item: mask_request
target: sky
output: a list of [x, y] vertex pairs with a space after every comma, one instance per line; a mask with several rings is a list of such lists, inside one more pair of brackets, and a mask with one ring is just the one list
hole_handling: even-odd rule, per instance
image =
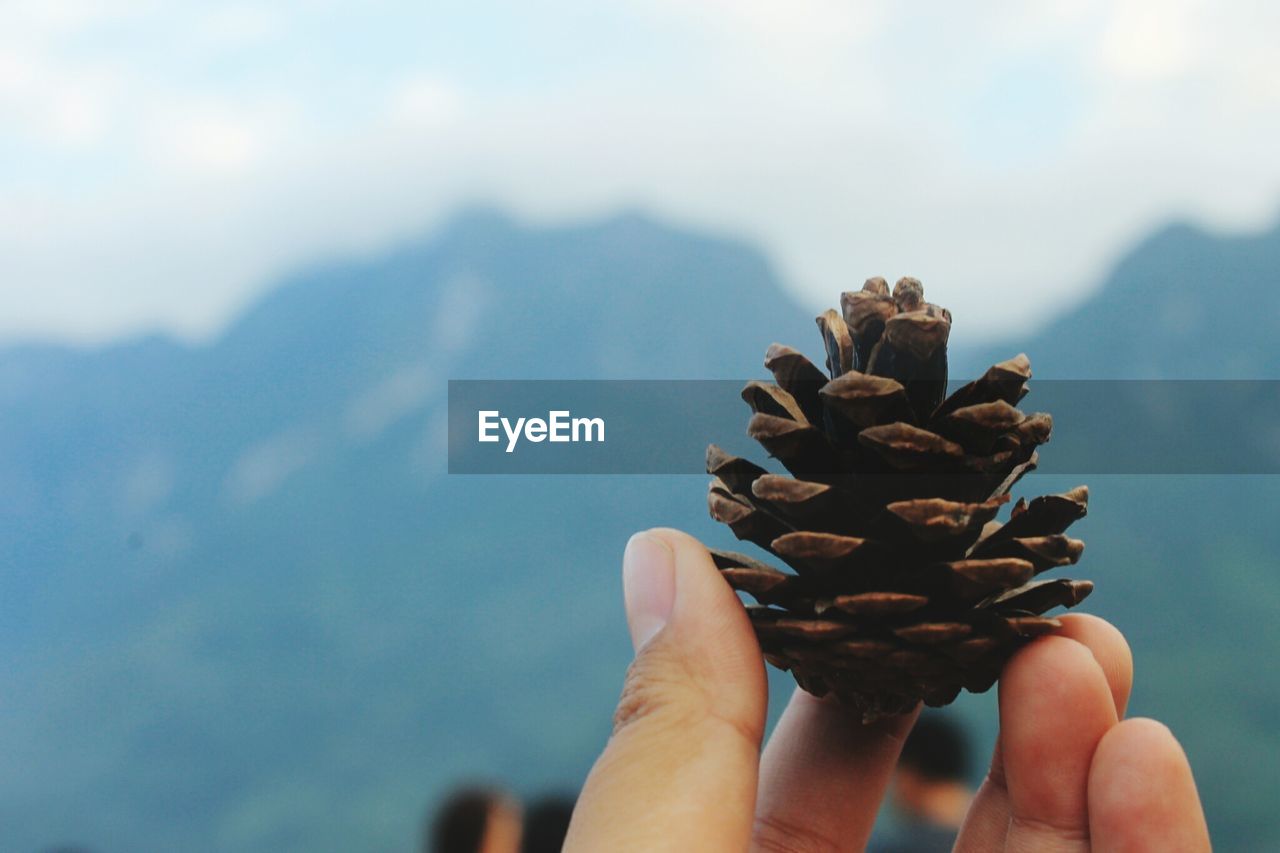
[[327, 259], [373, 253], [428, 232], [462, 204], [492, 203], [533, 224], [557, 224], [639, 208], [672, 223], [748, 239], [766, 251], [790, 290], [807, 306], [822, 308], [870, 275], [914, 275], [977, 336], [1008, 335], [1081, 299], [1129, 245], [1172, 220], [1188, 220], [1221, 232], [1271, 227], [1280, 213], [1280, 3], [1187, 0], [1027, 0], [920, 3], [740, 0], [544, 0], [540, 3], [313, 0], [219, 4], [150, 0], [0, 0], [0, 343], [44, 339], [89, 346], [158, 330], [194, 342], [209, 340], [280, 276]]

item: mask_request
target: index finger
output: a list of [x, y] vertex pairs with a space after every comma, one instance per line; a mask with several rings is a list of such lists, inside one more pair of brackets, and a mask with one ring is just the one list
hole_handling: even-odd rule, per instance
[[919, 711], [863, 725], [859, 712], [842, 706], [834, 697], [819, 699], [797, 688], [762, 755], [757, 814], [751, 849], [809, 849], [829, 851], [861, 851], [866, 845], [878, 810], [905, 739]]
[[1100, 665], [1086, 646], [1065, 637], [1051, 636], [1036, 640], [1015, 655], [1005, 669], [1000, 686], [1001, 745], [1009, 798], [1010, 818], [1006, 850], [1089, 850], [1089, 822], [1087, 799], [1089, 769], [1097, 744], [1118, 719], [1113, 695]]

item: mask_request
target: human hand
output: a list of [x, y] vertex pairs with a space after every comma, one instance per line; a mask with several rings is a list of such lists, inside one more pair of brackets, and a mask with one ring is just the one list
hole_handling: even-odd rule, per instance
[[[759, 751], [766, 717], [766, 679], [758, 644], [736, 595], [718, 574], [704, 546], [684, 533], [662, 529], [639, 534], [628, 543], [623, 570], [628, 623], [637, 655], [629, 670], [609, 741], [586, 782], [574, 814], [565, 851], [862, 851], [915, 713], [865, 726], [837, 703], [796, 690], [762, 756]], [[1027, 644], [1005, 666], [999, 690], [1001, 732], [988, 776], [971, 805], [956, 845], [956, 851], [1209, 851], [1210, 841], [1190, 768], [1177, 740], [1157, 721], [1123, 718], [1132, 680], [1132, 659], [1122, 635], [1104, 620], [1085, 615], [1067, 615], [1061, 632]]]

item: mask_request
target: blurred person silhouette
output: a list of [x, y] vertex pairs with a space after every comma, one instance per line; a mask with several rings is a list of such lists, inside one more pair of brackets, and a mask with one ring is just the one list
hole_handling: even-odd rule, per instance
[[969, 746], [965, 733], [955, 718], [939, 712], [926, 712], [921, 715], [904, 743], [891, 784], [891, 799], [902, 820], [900, 830], [868, 848], [875, 853], [932, 853], [936, 851], [951, 851], [973, 797], [973, 790], [968, 786]]
[[566, 796], [546, 796], [535, 801], [526, 809], [522, 845], [522, 853], [561, 853], [574, 807], [574, 799]]
[[519, 853], [521, 848], [522, 818], [520, 805], [513, 797], [501, 789], [485, 786], [467, 786], [456, 789], [443, 802], [435, 813], [427, 832], [424, 847], [425, 853]]

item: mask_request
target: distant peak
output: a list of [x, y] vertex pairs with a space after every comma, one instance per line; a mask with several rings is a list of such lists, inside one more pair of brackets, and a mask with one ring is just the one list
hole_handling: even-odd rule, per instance
[[637, 207], [628, 207], [620, 210], [602, 220], [601, 225], [605, 227], [628, 228], [666, 228], [665, 224], [661, 222], [659, 218], [647, 211]]
[[597, 212], [575, 216], [525, 221], [494, 204], [476, 203], [460, 208], [429, 236], [428, 243], [436, 246], [491, 242], [518, 234], [541, 235], [573, 235], [607, 239], [645, 237], [709, 238], [715, 236], [674, 223], [640, 207], [627, 207], [607, 212]]
[[462, 234], [477, 233], [507, 232], [516, 230], [520, 227], [510, 214], [495, 205], [483, 203], [473, 203], [460, 208], [448, 218], [438, 232], [439, 236], [454, 236]]
[[1178, 219], [1167, 223], [1150, 234], [1146, 239], [1142, 240], [1131, 250], [1130, 255], [1150, 246], [1157, 246], [1161, 247], [1171, 244], [1183, 244], [1190, 240], [1198, 240], [1207, 238], [1211, 236], [1205, 228], [1188, 220]]

